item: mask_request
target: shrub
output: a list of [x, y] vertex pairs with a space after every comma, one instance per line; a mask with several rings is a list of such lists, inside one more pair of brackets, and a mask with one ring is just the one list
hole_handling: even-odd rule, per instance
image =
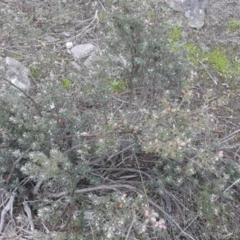
[[107, 33], [102, 34], [102, 39], [110, 44], [106, 46], [105, 55], [106, 62], [102, 61], [98, 69], [98, 74], [106, 74], [113, 79], [120, 79], [126, 82], [127, 86], [131, 90], [145, 91], [139, 96], [145, 96], [147, 92], [162, 94], [167, 88], [176, 94], [180, 91], [181, 86], [184, 82], [187, 70], [183, 70], [187, 65], [184, 55], [176, 54], [170, 51], [171, 48], [168, 44], [167, 28], [159, 24], [161, 20], [154, 8], [151, 4], [146, 4], [142, 1], [137, 2], [123, 1], [119, 1], [118, 5], [113, 6], [108, 16], [105, 16], [105, 23], [108, 27]]
[[[67, 237], [73, 239], [121, 239], [131, 237], [137, 239], [171, 239], [182, 236], [189, 239], [199, 236], [209, 239], [216, 237], [222, 240], [230, 231], [238, 237], [239, 230], [232, 227], [230, 221], [237, 217], [237, 212], [234, 208], [226, 209], [226, 204], [229, 199], [233, 202], [233, 206], [238, 203], [236, 187], [240, 172], [239, 162], [226, 157], [224, 150], [225, 142], [229, 142], [232, 136], [220, 142], [217, 133], [218, 123], [214, 114], [215, 108], [224, 106], [230, 97], [218, 100], [218, 105], [214, 102], [215, 96], [214, 90], [205, 88], [202, 92], [198, 84], [198, 75], [188, 61], [184, 53], [174, 52], [168, 37], [178, 40], [183, 31], [178, 28], [170, 29], [164, 23], [160, 9], [155, 2], [121, 0], [114, 3], [107, 1], [100, 16], [99, 34], [102, 49], [92, 69], [84, 69], [80, 74], [72, 69], [68, 61], [63, 61], [61, 68], [68, 70], [60, 72], [58, 61], [52, 70], [40, 69], [44, 64], [31, 68], [32, 77], [38, 78], [30, 92], [18, 97], [7, 91], [7, 84], [2, 76], [0, 100], [1, 153], [0, 164], [0, 174], [6, 178], [6, 191], [17, 193], [17, 202], [24, 202], [28, 196], [36, 228], [31, 233], [31, 237], [37, 239], [63, 239]], [[217, 49], [208, 61], [216, 65], [216, 57], [224, 65], [229, 63]], [[27, 228], [30, 220], [20, 211], [16, 213], [18, 222]], [[203, 54], [195, 45], [187, 44], [185, 50], [190, 50], [191, 54]], [[47, 77], [41, 80], [37, 72], [43, 72]], [[50, 62], [54, 63], [55, 55], [51, 55]]]

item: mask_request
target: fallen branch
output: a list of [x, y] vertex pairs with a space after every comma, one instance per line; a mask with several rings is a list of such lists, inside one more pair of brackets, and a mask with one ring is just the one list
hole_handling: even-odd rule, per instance
[[13, 207], [13, 203], [15, 198], [15, 194], [12, 194], [12, 195], [9, 200], [7, 204], [3, 209], [1, 213], [0, 226], [0, 233], [4, 232], [3, 231], [5, 221], [5, 217], [7, 212], [10, 212], [11, 217], [12, 217]]
[[41, 187], [41, 186], [43, 182], [43, 180], [39, 180], [35, 186], [32, 192], [34, 195], [37, 195], [40, 187]]
[[23, 203], [25, 213], [26, 212], [29, 222], [31, 230], [32, 231], [36, 230], [35, 229], [33, 221], [30, 207], [28, 205], [27, 201], [24, 201]]
[[[128, 133], [132, 134], [136, 134], [137, 133], [133, 130], [130, 130], [126, 131], [115, 131], [104, 133], [90, 133], [84, 132], [80, 134], [81, 137], [88, 138], [94, 138], [103, 137], [107, 135], [118, 134], [128, 134]], [[63, 136], [57, 139], [58, 140], [63, 140], [75, 137], [75, 135], [66, 135], [64, 136]]]

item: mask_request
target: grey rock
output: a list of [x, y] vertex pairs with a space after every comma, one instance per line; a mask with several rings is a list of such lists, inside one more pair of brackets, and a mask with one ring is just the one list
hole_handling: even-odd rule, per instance
[[82, 71], [81, 67], [75, 62], [73, 60], [71, 63], [74, 68], [80, 72]]
[[28, 76], [29, 74], [29, 70], [23, 64], [16, 60], [12, 58], [8, 57], [6, 57], [6, 63], [7, 67], [6, 72], [6, 79], [15, 85], [23, 90], [29, 90], [31, 86], [31, 83]]
[[82, 45], [78, 45], [74, 46], [71, 50], [71, 54], [72, 53], [75, 59], [80, 59], [88, 56], [95, 50], [95, 46], [92, 44], [80, 44]]
[[165, 0], [165, 1], [173, 10], [178, 11], [184, 11], [183, 9], [183, 5], [185, 0]]
[[170, 7], [176, 11], [180, 11], [185, 13], [185, 15], [188, 19], [188, 25], [193, 28], [202, 28], [204, 24], [205, 13], [205, 9], [210, 0], [165, 0], [165, 1]]
[[93, 67], [93, 64], [96, 59], [97, 59], [97, 55], [95, 51], [91, 53], [91, 54], [84, 62], [85, 67], [90, 69], [91, 68]]
[[[204, 23], [205, 14], [203, 9], [200, 9], [196, 7], [196, 8], [193, 9], [190, 13], [188, 24], [189, 26], [193, 28], [197, 28], [199, 29], [203, 27]], [[187, 14], [186, 16], [188, 16]]]
[[44, 39], [49, 43], [54, 43], [58, 41], [59, 39], [56, 38], [51, 36], [46, 36]]

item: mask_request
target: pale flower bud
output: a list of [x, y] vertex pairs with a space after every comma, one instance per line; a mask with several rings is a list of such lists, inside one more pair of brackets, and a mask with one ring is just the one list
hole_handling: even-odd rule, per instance
[[155, 217], [151, 217], [150, 219], [152, 223], [156, 223], [156, 218]]

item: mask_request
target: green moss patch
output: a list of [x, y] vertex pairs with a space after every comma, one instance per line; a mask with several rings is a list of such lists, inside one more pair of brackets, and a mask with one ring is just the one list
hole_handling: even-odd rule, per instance
[[207, 57], [209, 63], [212, 64], [217, 71], [222, 74], [232, 75], [234, 74], [234, 70], [231, 68], [233, 67], [230, 60], [228, 58], [224, 51], [219, 47], [217, 47], [213, 52], [208, 55], [208, 59]]
[[187, 53], [187, 57], [190, 62], [191, 62], [196, 66], [200, 65], [199, 64], [199, 60], [202, 60], [204, 58], [203, 53], [200, 48], [195, 45], [191, 43], [188, 43], [184, 45], [184, 49], [185, 49]]
[[69, 89], [71, 87], [72, 81], [71, 80], [67, 78], [63, 78], [61, 81], [62, 86], [67, 89]]
[[169, 36], [171, 42], [176, 42], [180, 40], [182, 36], [182, 29], [180, 27], [176, 26], [171, 30], [173, 31], [170, 31]]
[[217, 47], [210, 52], [205, 52], [199, 47], [191, 43], [188, 43], [184, 45], [184, 49], [186, 50], [188, 60], [194, 64], [195, 66], [199, 66], [200, 62], [202, 62], [214, 68], [219, 74], [223, 75], [227, 75], [232, 77], [237, 75], [240, 74], [240, 63], [236, 62], [234, 58], [230, 58], [225, 50], [221, 47]]
[[240, 28], [240, 21], [234, 18], [233, 18], [228, 21], [226, 26], [228, 30], [233, 31], [239, 30]]
[[117, 93], [121, 93], [126, 90], [127, 86], [126, 82], [125, 82], [121, 80], [111, 80], [109, 84], [113, 92]]

